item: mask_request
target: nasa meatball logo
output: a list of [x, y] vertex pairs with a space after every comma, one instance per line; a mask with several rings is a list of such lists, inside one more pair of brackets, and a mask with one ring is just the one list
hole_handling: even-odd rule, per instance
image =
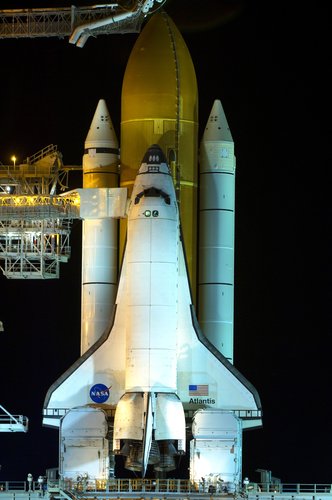
[[110, 391], [108, 387], [103, 384], [95, 384], [90, 390], [90, 398], [96, 403], [102, 403], [106, 402], [109, 397], [110, 393]]

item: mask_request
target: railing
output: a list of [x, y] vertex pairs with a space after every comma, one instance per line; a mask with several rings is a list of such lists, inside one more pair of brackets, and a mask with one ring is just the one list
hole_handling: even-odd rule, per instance
[[[212, 491], [211, 485], [195, 484], [189, 480], [173, 479], [141, 479], [111, 479], [107, 481], [103, 480], [90, 480], [84, 481], [84, 479], [74, 480], [48, 480], [46, 490], [50, 493], [58, 491], [64, 491], [75, 496], [84, 497], [90, 497], [92, 493], [95, 498], [107, 498], [107, 493], [129, 493], [134, 495], [139, 492], [150, 493], [160, 493], [173, 495], [190, 493], [191, 496], [207, 495], [216, 494], [220, 496], [229, 496], [228, 492], [222, 487], [219, 491], [214, 488]], [[249, 498], [264, 496], [268, 494], [274, 497], [280, 495], [292, 497], [299, 495], [306, 497], [316, 494], [330, 496], [332, 495], [332, 484], [294, 483], [281, 484], [263, 483], [251, 483], [248, 490], [240, 490], [237, 494], [233, 492], [231, 496], [251, 497]], [[28, 492], [29, 490], [27, 481], [0, 481], [0, 499], [2, 492]], [[40, 492], [38, 481], [33, 481], [31, 492]]]
[[35, 163], [46, 156], [48, 156], [52, 154], [60, 154], [57, 149], [57, 145], [50, 144], [41, 150], [37, 152], [33, 155], [29, 157], [26, 159], [26, 163], [31, 165]]
[[0, 411], [4, 411], [4, 414], [0, 414], [0, 432], [27, 432], [28, 426], [28, 421], [27, 417], [20, 415], [13, 415], [8, 412], [1, 404], [0, 406]]
[[279, 483], [254, 483], [251, 487], [251, 491], [248, 487], [248, 492], [254, 492], [281, 493], [292, 493], [296, 494], [307, 493], [314, 493], [312, 494], [321, 493], [332, 493], [332, 484], [293, 483], [285, 483], [287, 484]]
[[[207, 485], [204, 489], [194, 484], [189, 480], [173, 479], [112, 479], [108, 481], [94, 480], [85, 481], [83, 480], [76, 481], [72, 480], [48, 480], [46, 490], [51, 494], [57, 492], [63, 491], [67, 494], [82, 497], [90, 497], [93, 491], [94, 496], [102, 496], [116, 492], [135, 494], [140, 492], [149, 493], [189, 494], [211, 494], [211, 490]], [[27, 481], [0, 481], [0, 499], [1, 497], [1, 492], [29, 492]], [[33, 482], [31, 491], [39, 492], [39, 486], [37, 482]], [[212, 493], [216, 493], [215, 489]]]
[[173, 479], [112, 479], [108, 481], [98, 480], [90, 480], [84, 481], [84, 479], [77, 481], [68, 480], [60, 481], [60, 484], [64, 490], [88, 494], [92, 491], [99, 492], [151, 492], [180, 493], [193, 493], [199, 490], [189, 480]]
[[[28, 483], [25, 481], [0, 481], [0, 495], [2, 491], [3, 492], [23, 492], [28, 491]], [[32, 483], [32, 490], [38, 490], [39, 486], [37, 482]]]
[[14, 195], [8, 196], [3, 194], [0, 198], [0, 220], [4, 220], [8, 219], [12, 220], [16, 219], [19, 220], [44, 219], [48, 218], [75, 219], [80, 218], [80, 201], [78, 197], [69, 196], [31, 195]]

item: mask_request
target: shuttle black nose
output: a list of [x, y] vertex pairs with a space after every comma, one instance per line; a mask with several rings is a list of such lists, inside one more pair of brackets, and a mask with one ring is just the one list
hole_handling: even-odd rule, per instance
[[167, 163], [166, 157], [165, 156], [161, 148], [158, 144], [152, 144], [148, 149], [145, 154], [143, 158], [142, 163], [145, 163], [149, 165], [158, 165], [161, 163]]

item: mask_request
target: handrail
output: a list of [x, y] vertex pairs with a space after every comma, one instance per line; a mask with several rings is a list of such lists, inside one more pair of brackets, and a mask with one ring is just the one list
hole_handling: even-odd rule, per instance
[[27, 432], [28, 426], [28, 418], [22, 415], [13, 415], [10, 413], [0, 404], [0, 408], [4, 413], [2, 416], [0, 413], [0, 432]]
[[29, 164], [33, 164], [37, 162], [39, 160], [53, 153], [58, 153], [57, 146], [57, 145], [50, 144], [26, 159], [26, 163]]
[[[189, 480], [173, 479], [111, 479], [107, 481], [103, 480], [89, 480], [85, 483], [81, 480], [47, 480], [47, 489], [49, 493], [57, 491], [60, 492], [66, 492], [66, 496], [72, 498], [91, 498], [92, 493], [95, 498], [111, 498], [111, 494], [118, 493], [123, 494], [128, 493], [132, 496], [139, 495], [140, 491], [148, 495], [156, 495], [157, 493], [168, 494], [173, 496], [186, 494], [190, 493], [190, 497], [194, 498], [200, 496], [211, 496], [211, 491], [208, 484], [203, 489], [201, 484], [197, 486]], [[267, 493], [273, 497], [275, 494], [282, 495], [292, 494], [292, 497], [297, 494], [311, 496], [317, 494], [331, 497], [332, 489], [332, 484], [310, 483], [250, 483], [248, 490], [241, 489], [241, 491], [231, 494], [231, 496], [251, 497], [256, 496], [257, 499], [261, 494], [265, 499]], [[26, 481], [4, 481], [0, 480], [0, 499], [2, 492], [28, 491], [28, 486]], [[223, 491], [215, 491], [213, 497], [216, 498], [215, 492], [218, 496], [227, 496], [227, 492]], [[39, 487], [38, 482], [33, 482], [32, 491], [37, 491]]]

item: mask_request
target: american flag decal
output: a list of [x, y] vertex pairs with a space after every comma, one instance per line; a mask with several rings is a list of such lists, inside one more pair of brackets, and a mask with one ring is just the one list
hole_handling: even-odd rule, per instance
[[208, 396], [209, 394], [209, 386], [206, 384], [202, 384], [200, 385], [189, 385], [189, 396]]

